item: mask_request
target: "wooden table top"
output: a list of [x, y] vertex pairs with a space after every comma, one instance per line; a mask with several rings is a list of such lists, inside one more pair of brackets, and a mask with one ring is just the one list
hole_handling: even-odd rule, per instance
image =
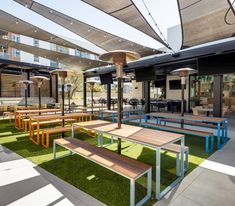
[[62, 114], [49, 115], [37, 116], [30, 117], [31, 120], [34, 121], [52, 120], [55, 119], [62, 119], [73, 118], [85, 116], [89, 116], [92, 114], [82, 113], [72, 113], [68, 114], [65, 114], [63, 117]]
[[222, 122], [226, 120], [225, 118], [209, 117], [198, 116], [188, 115], [187, 114], [183, 116], [181, 116], [181, 114], [164, 113], [160, 113], [156, 112], [154, 113], [150, 113], [146, 114], [146, 115], [154, 117], [160, 117], [172, 119], [181, 119], [185, 120], [194, 121], [205, 122], [218, 123]]
[[27, 113], [32, 113], [47, 112], [54, 112], [61, 111], [61, 109], [44, 109], [38, 110], [40, 109], [36, 109], [34, 110], [16, 110], [16, 113], [24, 114]]
[[[129, 141], [133, 141], [142, 144], [147, 145], [151, 147], [161, 147], [168, 144], [176, 141], [181, 139], [185, 135], [180, 134], [162, 131], [146, 128], [124, 124], [123, 123], [121, 129], [117, 129], [117, 123], [111, 123], [107, 121], [104, 121], [96, 120], [94, 121], [89, 121], [84, 124], [83, 122], [79, 123], [75, 123], [75, 125], [80, 126], [84, 128], [89, 129], [89, 125], [93, 125], [92, 124], [96, 125], [92, 129], [95, 131], [104, 133], [113, 136]], [[104, 124], [107, 123], [107, 125], [99, 126], [98, 125], [100, 124]], [[85, 125], [87, 124], [88, 126]]]

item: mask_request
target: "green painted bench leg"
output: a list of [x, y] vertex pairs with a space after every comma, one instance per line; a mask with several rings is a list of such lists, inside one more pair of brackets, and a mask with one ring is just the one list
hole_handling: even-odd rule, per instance
[[205, 146], [205, 150], [208, 154], [209, 150], [209, 137], [208, 136], [204, 137], [206, 138]]

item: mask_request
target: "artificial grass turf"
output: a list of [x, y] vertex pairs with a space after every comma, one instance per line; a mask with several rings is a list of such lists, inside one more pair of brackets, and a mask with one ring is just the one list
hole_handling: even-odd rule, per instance
[[[98, 165], [77, 155], [69, 156], [55, 160], [52, 159], [52, 147], [45, 149], [44, 147], [36, 145], [28, 139], [28, 132], [23, 132], [15, 129], [13, 124], [9, 124], [8, 121], [2, 120], [0, 123], [0, 144], [1, 144], [25, 158], [26, 158], [55, 175], [66, 181], [108, 205], [113, 205], [118, 206], [129, 205], [129, 180]], [[122, 154], [153, 166], [153, 172], [152, 199], [145, 205], [152, 205], [155, 201], [155, 152], [153, 149], [129, 142], [122, 142]], [[189, 169], [187, 174], [197, 167], [202, 161], [210, 155], [204, 152], [204, 139], [195, 137], [186, 136], [186, 145], [190, 146], [189, 165]], [[162, 189], [169, 185], [176, 177], [175, 174], [175, 155], [170, 153], [162, 152], [161, 171], [161, 187]], [[137, 200], [141, 199], [145, 194], [146, 182], [146, 176], [137, 180], [136, 191], [136, 196]], [[83, 133], [76, 133], [76, 137], [92, 144], [97, 144], [97, 138], [91, 137]], [[57, 146], [58, 156], [63, 155], [69, 152]], [[108, 150], [116, 151], [117, 145], [115, 143], [107, 147]], [[104, 143], [108, 143], [109, 139], [106, 138]], [[66, 135], [70, 135], [70, 133], [66, 133]]]

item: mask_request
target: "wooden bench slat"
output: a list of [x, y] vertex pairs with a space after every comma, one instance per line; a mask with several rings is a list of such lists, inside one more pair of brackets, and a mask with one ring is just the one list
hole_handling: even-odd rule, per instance
[[[170, 144], [165, 146], [161, 149], [165, 150], [175, 153], [180, 153], [181, 151], [181, 145], [175, 144]], [[185, 146], [184, 147], [184, 151], [189, 150], [189, 147]]]
[[73, 138], [69, 137], [67, 138], [62, 138], [54, 140], [57, 144], [61, 145], [66, 148], [95, 162], [105, 167], [118, 173], [120, 173], [128, 178], [132, 179], [136, 179], [152, 167], [148, 165], [129, 158], [127, 157], [122, 156], [115, 153], [107, 150], [103, 148], [100, 148], [80, 140]]

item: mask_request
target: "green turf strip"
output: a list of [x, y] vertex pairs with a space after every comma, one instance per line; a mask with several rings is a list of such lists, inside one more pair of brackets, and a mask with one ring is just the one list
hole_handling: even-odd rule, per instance
[[[42, 146], [38, 146], [29, 140], [28, 132], [23, 132], [14, 128], [14, 125], [5, 120], [0, 120], [0, 144], [6, 147], [50, 172], [104, 203], [108, 205], [122, 206], [129, 205], [129, 180], [98, 165], [77, 155], [69, 156], [55, 160], [52, 159], [52, 147], [46, 149]], [[152, 205], [156, 202], [155, 198], [155, 152], [153, 149], [129, 142], [122, 142], [122, 154], [153, 166], [153, 184], [152, 199], [145, 205]], [[207, 154], [204, 150], [204, 139], [192, 136], [186, 136], [186, 144], [190, 149], [188, 174], [194, 169], [206, 158], [211, 155], [211, 153]], [[171, 183], [176, 178], [175, 173], [175, 155], [168, 152], [162, 152], [161, 169], [161, 189], [163, 189]], [[136, 199], [137, 201], [145, 195], [146, 189], [146, 177], [142, 177], [137, 181], [136, 190]], [[92, 144], [97, 145], [97, 138], [91, 137], [84, 133], [80, 133], [76, 132], [76, 137]], [[58, 146], [57, 153], [58, 156], [68, 153], [67, 151]], [[106, 147], [106, 148], [115, 152], [116, 152], [117, 146], [116, 142], [113, 144]], [[109, 139], [107, 136], [104, 141], [105, 144], [109, 143]], [[55, 138], [60, 136], [58, 135], [54, 135]], [[66, 136], [70, 135], [69, 131]]]

